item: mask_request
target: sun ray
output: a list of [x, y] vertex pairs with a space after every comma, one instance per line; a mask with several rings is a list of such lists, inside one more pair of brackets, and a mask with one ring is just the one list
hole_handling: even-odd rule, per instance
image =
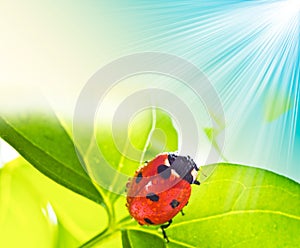
[[[288, 164], [293, 152], [295, 140], [296, 134], [300, 132], [297, 128], [299, 97], [299, 22], [300, 1], [296, 0], [226, 1], [182, 1], [176, 4], [172, 1], [160, 2], [154, 1], [150, 3], [139, 5], [135, 10], [148, 21], [141, 25], [141, 39], [131, 45], [137, 49], [154, 49], [158, 51], [175, 53], [195, 63], [210, 79], [219, 93], [229, 122], [227, 128], [232, 136], [229, 141], [234, 146], [245, 146], [240, 137], [250, 138], [255, 147], [254, 162], [260, 163], [266, 161], [277, 166], [282, 163]], [[276, 104], [282, 108], [282, 113], [268, 122], [263, 117], [264, 102], [271, 91], [278, 95], [283, 95], [286, 100], [272, 99]], [[251, 129], [251, 125], [255, 125], [257, 137], [250, 137], [245, 134]], [[241, 157], [232, 149], [231, 155], [233, 159]]]

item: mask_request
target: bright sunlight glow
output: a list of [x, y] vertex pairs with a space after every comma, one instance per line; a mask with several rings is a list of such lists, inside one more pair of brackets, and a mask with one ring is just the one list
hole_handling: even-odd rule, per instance
[[8, 162], [18, 157], [19, 156], [17, 152], [9, 145], [7, 143], [0, 139], [0, 168], [2, 167]]
[[296, 18], [300, 11], [300, 0], [286, 0], [284, 1], [276, 2], [276, 8], [274, 8], [275, 11], [273, 16], [274, 18], [274, 22], [278, 23], [279, 24], [284, 25], [286, 24], [295, 18]]
[[55, 212], [52, 207], [50, 203], [48, 201], [46, 208], [47, 209], [42, 208], [42, 212], [46, 218], [50, 221], [51, 224], [56, 225], [57, 225], [58, 222], [57, 219]]

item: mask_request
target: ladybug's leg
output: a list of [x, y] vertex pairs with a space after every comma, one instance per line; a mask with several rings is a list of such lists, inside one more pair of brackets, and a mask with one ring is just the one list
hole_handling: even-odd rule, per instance
[[165, 231], [165, 229], [169, 227], [171, 225], [172, 221], [172, 218], [168, 223], [160, 226], [162, 230], [163, 236], [167, 243], [168, 241], [169, 243], [169, 240]]
[[183, 217], [185, 215], [182, 209], [180, 211]]
[[200, 185], [200, 182], [197, 180], [196, 179], [193, 183], [193, 184], [198, 185]]

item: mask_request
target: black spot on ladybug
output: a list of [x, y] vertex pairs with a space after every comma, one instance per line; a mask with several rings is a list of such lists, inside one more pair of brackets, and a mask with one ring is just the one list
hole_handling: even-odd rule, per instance
[[157, 168], [157, 172], [162, 178], [167, 179], [170, 177], [171, 173], [171, 169], [167, 166], [163, 164], [159, 165]]
[[139, 172], [136, 178], [136, 183], [139, 183], [142, 179], [143, 177], [141, 172]]
[[155, 224], [148, 218], [144, 218], [144, 221], [149, 224]]
[[150, 201], [157, 202], [159, 200], [159, 196], [153, 193], [148, 193], [146, 196], [146, 198], [152, 200]]
[[174, 208], [178, 207], [180, 203], [175, 199], [173, 199], [170, 204], [172, 208]]

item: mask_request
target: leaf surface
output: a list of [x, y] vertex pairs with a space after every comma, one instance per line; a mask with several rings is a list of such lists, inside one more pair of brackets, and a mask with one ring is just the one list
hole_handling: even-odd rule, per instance
[[206, 180], [200, 187], [193, 187], [192, 196], [185, 211], [186, 216], [177, 216], [173, 223], [168, 230], [168, 235], [171, 241], [183, 243], [188, 246], [197, 247], [275, 247], [292, 247], [296, 247], [300, 242], [300, 236], [297, 234], [300, 229], [300, 185], [292, 180], [265, 170], [240, 165], [226, 164], [219, 164], [211, 177]]
[[[165, 243], [166, 247], [174, 248], [189, 247], [268, 247], [298, 247], [300, 242], [299, 232], [300, 228], [300, 185], [287, 178], [266, 170], [240, 165], [223, 163], [205, 166], [208, 171], [210, 166], [216, 169], [200, 186], [192, 185], [192, 194], [188, 204], [184, 209], [185, 216], [178, 214], [173, 220], [172, 225], [166, 230], [170, 243]], [[137, 225], [126, 228], [122, 234], [123, 247], [143, 247], [145, 239], [150, 247], [159, 247], [158, 234], [164, 243], [159, 226], [141, 226]]]
[[13, 147], [28, 161], [41, 172], [56, 182], [68, 188], [73, 191], [86, 197], [98, 203], [102, 203], [102, 197], [94, 186], [91, 180], [85, 171], [80, 161], [80, 155], [75, 152], [75, 147], [71, 139], [55, 115], [50, 113], [19, 113], [11, 116], [5, 115], [0, 115], [0, 136]]

